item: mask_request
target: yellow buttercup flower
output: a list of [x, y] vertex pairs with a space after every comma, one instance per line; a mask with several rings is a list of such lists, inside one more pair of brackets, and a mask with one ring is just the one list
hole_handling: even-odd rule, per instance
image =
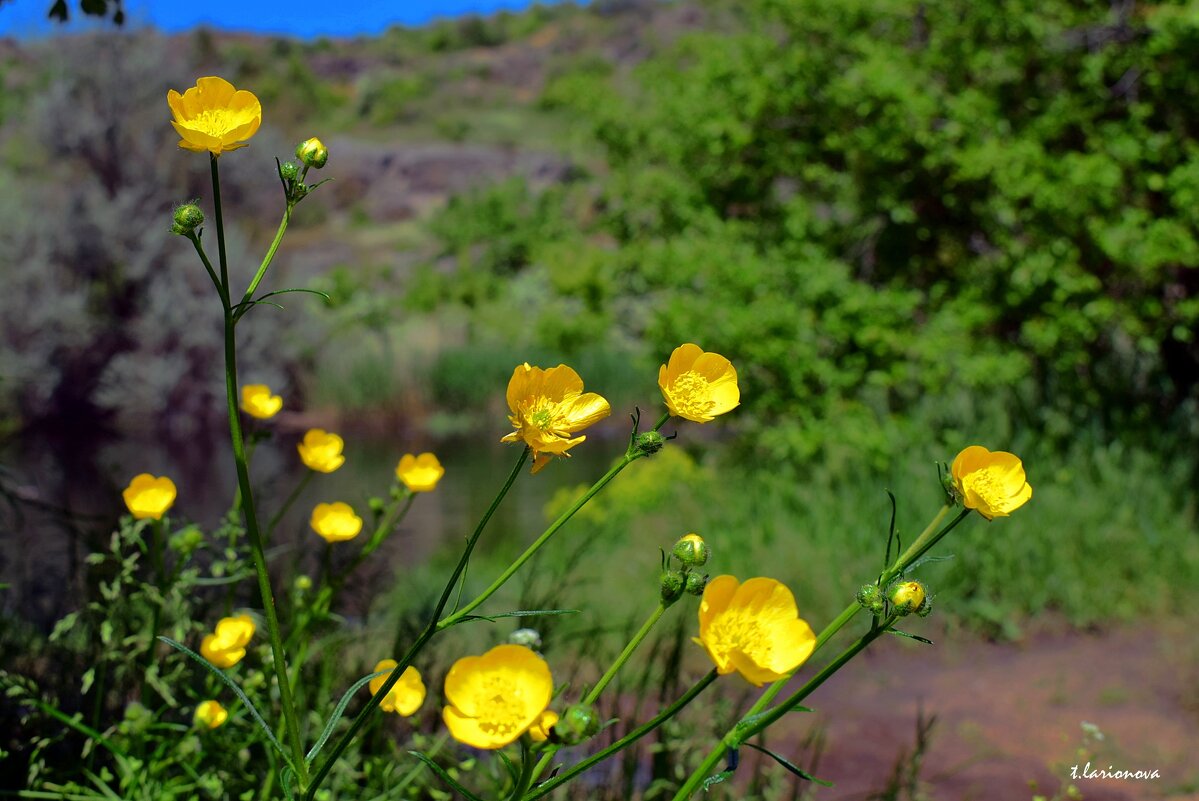
[[345, 458], [343, 454], [344, 440], [339, 436], [320, 429], [310, 429], [305, 435], [302, 442], [296, 446], [301, 459], [306, 466], [313, 471], [325, 473], [332, 473], [344, 464]]
[[330, 543], [349, 540], [357, 536], [361, 531], [363, 524], [362, 519], [354, 513], [353, 509], [347, 504], [342, 501], [329, 504], [323, 503], [317, 504], [311, 515], [310, 524], [314, 531]]
[[176, 486], [169, 477], [155, 477], [147, 472], [134, 477], [122, 494], [125, 504], [135, 519], [160, 519], [172, 507], [177, 495]]
[[445, 678], [445, 694], [449, 704], [443, 711], [443, 718], [452, 736], [460, 742], [480, 749], [499, 749], [513, 742], [540, 720], [552, 697], [553, 681], [549, 668], [544, 659], [525, 646], [505, 644], [496, 646], [481, 656], [465, 657], [456, 661]]
[[966, 448], [957, 455], [951, 467], [951, 474], [959, 496], [966, 508], [976, 510], [989, 520], [1005, 516], [1026, 503], [1032, 497], [1032, 488], [1027, 482], [1021, 460], [1013, 454], [1001, 451], [991, 452], [984, 447], [975, 445]]
[[738, 406], [740, 397], [736, 370], [728, 359], [718, 354], [706, 352], [694, 344], [688, 343], [674, 349], [667, 364], [660, 366], [658, 382], [670, 414], [700, 423], [706, 423]]
[[411, 492], [426, 492], [434, 490], [445, 471], [437, 458], [434, 454], [425, 452], [419, 455], [405, 454], [398, 463], [395, 473], [397, 477]]
[[515, 368], [506, 395], [511, 414], [509, 418], [516, 430], [502, 438], [503, 442], [524, 442], [534, 453], [533, 473], [539, 472], [554, 456], [569, 456], [567, 450], [585, 441], [586, 436], [570, 437], [610, 414], [609, 402], [596, 393], [583, 393], [583, 380], [574, 370], [563, 364], [545, 371], [526, 363]]
[[228, 717], [228, 711], [216, 700], [206, 700], [198, 705], [194, 714], [194, 719], [196, 723], [209, 729], [215, 729], [224, 724]]
[[214, 633], [206, 635], [201, 642], [200, 654], [215, 666], [222, 669], [232, 667], [242, 660], [246, 653], [246, 648], [254, 634], [256, 629], [253, 619], [247, 615], [243, 614], [235, 617], [225, 617], [218, 622]]
[[[408, 666], [380, 704], [380, 708], [385, 712], [395, 712], [401, 716], [413, 715], [422, 704], [426, 696], [426, 689], [419, 673], [413, 666]], [[395, 668], [398, 663], [391, 659], [379, 661], [372, 672], [389, 671]], [[369, 687], [372, 696], [379, 691], [389, 677], [381, 676], [371, 680]]]
[[722, 575], [711, 580], [705, 589], [699, 609], [699, 637], [694, 640], [704, 647], [722, 675], [737, 671], [749, 682], [758, 686], [781, 679], [799, 667], [813, 652], [816, 638], [808, 623], [799, 617], [795, 600], [789, 589], [776, 580], [762, 577], [749, 579], [743, 585], [732, 575]]
[[260, 102], [250, 91], [237, 89], [223, 78], [212, 76], [199, 78], [195, 86], [186, 90], [182, 95], [173, 89], [168, 91], [167, 101], [173, 115], [172, 125], [181, 137], [179, 147], [198, 152], [209, 152], [214, 156], [246, 146], [246, 141], [256, 133], [261, 123], [262, 111]]
[[240, 408], [253, 417], [260, 419], [270, 419], [281, 410], [283, 403], [281, 396], [271, 394], [269, 386], [261, 384], [250, 384], [242, 387]]
[[547, 709], [542, 713], [534, 724], [530, 727], [528, 731], [530, 738], [533, 742], [543, 742], [548, 739], [552, 728], [559, 721], [560, 717], [555, 711]]

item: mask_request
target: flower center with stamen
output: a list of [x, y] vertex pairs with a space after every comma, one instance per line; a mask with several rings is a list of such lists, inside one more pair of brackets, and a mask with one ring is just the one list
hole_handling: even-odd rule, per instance
[[676, 409], [684, 416], [690, 416], [705, 417], [715, 404], [711, 397], [708, 380], [692, 369], [678, 376], [670, 386], [671, 395]]
[[552, 425], [553, 421], [553, 412], [548, 408], [543, 408], [535, 411], [530, 415], [530, 419], [539, 430], [544, 431]]
[[490, 677], [476, 697], [476, 707], [487, 710], [478, 721], [479, 728], [487, 734], [505, 738], [515, 738], [526, 722], [526, 707], [519, 699], [519, 690], [509, 681], [502, 677]]
[[714, 621], [707, 637], [714, 650], [726, 656], [732, 652], [737, 651], [754, 656], [756, 662], [768, 663], [771, 650], [771, 639], [765, 635], [759, 622], [754, 615], [742, 613], [727, 613]]
[[201, 111], [198, 115], [187, 120], [187, 127], [197, 129], [207, 134], [218, 137], [230, 131], [240, 123], [226, 109], [209, 109]]

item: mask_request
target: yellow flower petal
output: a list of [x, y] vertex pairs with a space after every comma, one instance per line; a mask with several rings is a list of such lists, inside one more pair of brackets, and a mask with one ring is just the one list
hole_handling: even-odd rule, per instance
[[672, 415], [700, 423], [708, 422], [738, 406], [740, 399], [736, 370], [728, 359], [719, 354], [705, 352], [694, 343], [687, 343], [675, 349], [667, 363], [661, 366], [659, 372], [659, 386], [668, 409]]
[[172, 507], [177, 495], [176, 486], [169, 477], [155, 477], [144, 472], [134, 477], [122, 494], [126, 506], [135, 519], [160, 519]]
[[1032, 497], [1032, 489], [1028, 482], [1020, 459], [1013, 454], [1001, 451], [992, 452], [981, 446], [969, 446], [958, 454], [951, 467], [951, 472], [958, 494], [966, 508], [976, 510], [988, 520], [1008, 515], [1026, 503]]
[[246, 655], [246, 648], [256, 630], [255, 623], [251, 617], [245, 614], [232, 617], [227, 617], [220, 620], [215, 628], [215, 632], [204, 637], [201, 644], [200, 653], [210, 662], [219, 668], [225, 669], [236, 665]]
[[242, 387], [240, 408], [253, 417], [260, 419], [269, 419], [273, 417], [281, 410], [283, 403], [281, 396], [273, 395], [268, 385], [261, 384], [250, 384]]
[[585, 441], [585, 436], [574, 437], [570, 436], [592, 425], [610, 414], [610, 404], [596, 393], [583, 393], [583, 381], [572, 368], [562, 365], [546, 370], [525, 363], [515, 368], [507, 389], [506, 396], [511, 414], [509, 418], [515, 430], [502, 438], [503, 442], [523, 441], [534, 453], [533, 473], [539, 472], [548, 462], [548, 455], [567, 456], [570, 449]]
[[[384, 712], [394, 712], [403, 716], [410, 716], [418, 710], [426, 696], [426, 689], [419, 672], [410, 664], [379, 705]], [[391, 659], [379, 661], [372, 672], [390, 671], [396, 667], [398, 663]], [[372, 695], [378, 692], [387, 681], [388, 676], [381, 676], [371, 680], [369, 688]]]
[[525, 646], [506, 644], [497, 646], [481, 656], [465, 657], [456, 661], [445, 678], [445, 694], [449, 705], [443, 710], [443, 718], [452, 735], [461, 742], [481, 749], [498, 749], [513, 742], [538, 721], [548, 705], [553, 691], [553, 682], [548, 666], [542, 658]]
[[173, 117], [172, 124], [181, 137], [180, 147], [195, 151], [206, 151], [215, 156], [245, 146], [247, 140], [257, 132], [261, 123], [261, 104], [253, 94], [245, 90], [238, 90], [225, 79], [213, 76], [199, 78], [196, 84], [181, 94], [173, 89], [167, 92], [167, 101]]
[[216, 700], [207, 700], [198, 705], [194, 714], [194, 719], [196, 723], [211, 730], [219, 727], [228, 719], [228, 711]]
[[436, 456], [431, 453], [423, 453], [418, 456], [407, 454], [401, 458], [396, 468], [396, 477], [412, 492], [426, 492], [434, 490], [437, 484], [444, 475], [445, 471]]
[[344, 440], [339, 436], [320, 429], [310, 429], [305, 435], [302, 442], [297, 445], [297, 450], [303, 463], [310, 469], [317, 472], [328, 473], [334, 472], [344, 464], [345, 458], [343, 454]]
[[314, 508], [310, 520], [310, 525], [315, 532], [330, 543], [344, 541], [352, 539], [360, 534], [363, 524], [362, 519], [354, 513], [353, 509], [347, 504], [343, 502], [317, 504]]
[[815, 635], [808, 624], [799, 617], [794, 598], [789, 589], [772, 578], [753, 578], [741, 585], [734, 576], [717, 576], [706, 587], [699, 611], [699, 644], [705, 648], [721, 675], [738, 671], [748, 681], [759, 686], [785, 677], [805, 662], [815, 648]]

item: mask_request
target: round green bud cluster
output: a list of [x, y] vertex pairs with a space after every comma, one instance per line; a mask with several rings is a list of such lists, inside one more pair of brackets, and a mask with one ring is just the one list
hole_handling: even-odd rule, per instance
[[310, 576], [301, 574], [294, 579], [294, 586], [297, 591], [304, 592], [310, 590], [313, 586], [313, 582]]
[[651, 430], [646, 432], [640, 433], [635, 436], [632, 449], [634, 453], [645, 456], [651, 456], [661, 450], [667, 440], [660, 432]]
[[551, 739], [555, 742], [569, 746], [581, 743], [598, 733], [601, 726], [601, 721], [594, 707], [586, 704], [578, 703], [569, 706], [564, 710], [559, 720], [553, 727], [551, 731]]
[[661, 574], [660, 581], [660, 593], [661, 599], [664, 604], [671, 604], [678, 600], [684, 592], [686, 584], [686, 579], [682, 571], [671, 569], [667, 569]]
[[173, 213], [173, 223], [171, 227], [171, 233], [187, 236], [191, 235], [198, 226], [202, 225], [205, 219], [204, 213], [194, 201], [178, 206]]
[[699, 597], [702, 596], [708, 581], [708, 576], [697, 573], [691, 572], [687, 574], [685, 581], [685, 591], [689, 594]]
[[297, 179], [299, 173], [298, 166], [293, 162], [287, 161], [289, 162], [284, 162], [279, 165], [279, 174], [282, 179], [288, 181], [293, 181]]
[[316, 169], [321, 169], [326, 165], [329, 155], [328, 150], [319, 138], [313, 137], [302, 142], [296, 147], [295, 155], [305, 166]]
[[205, 541], [204, 533], [194, 526], [189, 526], [172, 534], [168, 544], [171, 549], [185, 555], [189, 555], [199, 548]]
[[881, 615], [885, 610], [885, 603], [882, 591], [876, 584], [865, 584], [860, 588], [856, 594], [856, 600], [863, 608], [875, 615]]
[[893, 613], [904, 616], [914, 613], [919, 613], [927, 601], [927, 594], [923, 585], [917, 581], [904, 581], [892, 585], [888, 592], [888, 599], [891, 605]]
[[699, 567], [705, 565], [710, 556], [710, 550], [703, 538], [694, 533], [689, 533], [676, 542], [671, 552], [683, 565], [690, 567]]

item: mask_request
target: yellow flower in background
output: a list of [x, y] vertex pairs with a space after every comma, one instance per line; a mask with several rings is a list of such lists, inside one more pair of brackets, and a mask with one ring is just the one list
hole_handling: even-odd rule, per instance
[[206, 635], [201, 642], [200, 654], [215, 666], [224, 669], [234, 666], [243, 659], [246, 653], [246, 648], [255, 632], [256, 628], [252, 618], [244, 614], [234, 617], [225, 617], [218, 622], [214, 633]]
[[437, 458], [434, 454], [426, 452], [419, 455], [405, 454], [399, 462], [396, 468], [396, 476], [411, 492], [426, 492], [434, 490], [445, 471]]
[[345, 458], [343, 454], [344, 440], [339, 436], [320, 429], [310, 429], [305, 435], [302, 442], [296, 446], [301, 459], [306, 466], [313, 471], [325, 473], [332, 473], [344, 464]]
[[502, 644], [479, 656], [464, 657], [453, 664], [445, 680], [445, 695], [450, 705], [444, 708], [443, 718], [453, 737], [460, 742], [480, 749], [499, 749], [513, 742], [540, 720], [553, 695], [553, 681], [547, 662], [530, 649], [522, 645]]
[[223, 78], [212, 76], [199, 78], [195, 86], [188, 89], [182, 94], [172, 89], [168, 91], [167, 101], [173, 115], [172, 125], [181, 138], [179, 147], [198, 152], [209, 152], [214, 156], [246, 146], [246, 141], [256, 133], [261, 123], [262, 111], [260, 102], [251, 92], [237, 89]]
[[194, 714], [194, 719], [196, 723], [209, 729], [215, 729], [224, 724], [228, 717], [228, 711], [216, 700], [206, 700], [198, 705]]
[[311, 515], [310, 524], [314, 531], [327, 541], [331, 543], [353, 539], [360, 533], [363, 525], [362, 519], [354, 513], [353, 509], [347, 504], [342, 501], [329, 504], [323, 503], [317, 504]]
[[250, 384], [242, 387], [240, 408], [248, 414], [259, 419], [270, 419], [281, 410], [283, 403], [281, 396], [271, 394], [269, 386], [261, 384]]
[[774, 579], [759, 577], [740, 583], [733, 575], [722, 575], [711, 580], [704, 591], [699, 611], [699, 637], [693, 640], [705, 648], [722, 676], [737, 671], [749, 682], [758, 686], [781, 679], [801, 665], [813, 652], [816, 638], [808, 623], [800, 618], [794, 597], [787, 587]]
[[552, 710], [547, 709], [542, 713], [534, 724], [530, 727], [528, 731], [530, 738], [533, 742], [543, 742], [547, 740], [554, 725], [558, 722], [560, 718], [559, 714]]
[[[385, 712], [395, 712], [400, 715], [407, 716], [414, 714], [422, 704], [426, 696], [426, 689], [419, 673], [413, 666], [408, 666], [380, 704], [380, 708]], [[372, 672], [389, 671], [395, 668], [398, 663], [391, 659], [379, 661]], [[372, 696], [379, 691], [388, 678], [386, 675], [371, 680], [369, 687]]]
[[706, 423], [738, 406], [740, 397], [736, 370], [728, 359], [718, 354], [705, 352], [696, 344], [688, 343], [674, 349], [667, 364], [660, 366], [658, 382], [670, 414], [700, 423]]
[[155, 477], [147, 472], [134, 477], [121, 495], [130, 513], [137, 519], [160, 519], [172, 507], [177, 495], [176, 486], [169, 477]]
[[502, 438], [503, 442], [524, 442], [534, 453], [533, 473], [539, 472], [554, 456], [569, 456], [567, 450], [585, 441], [586, 436], [570, 437], [575, 433], [592, 425], [610, 414], [609, 402], [596, 393], [583, 393], [583, 379], [566, 364], [546, 370], [525, 363], [515, 368], [506, 395], [511, 414], [509, 418], [516, 430]]
[[976, 510], [989, 520], [1005, 516], [1026, 503], [1032, 497], [1032, 488], [1027, 482], [1021, 460], [1013, 454], [1001, 451], [991, 452], [984, 447], [975, 445], [966, 448], [957, 455], [951, 467], [951, 474], [958, 493], [965, 507]]

